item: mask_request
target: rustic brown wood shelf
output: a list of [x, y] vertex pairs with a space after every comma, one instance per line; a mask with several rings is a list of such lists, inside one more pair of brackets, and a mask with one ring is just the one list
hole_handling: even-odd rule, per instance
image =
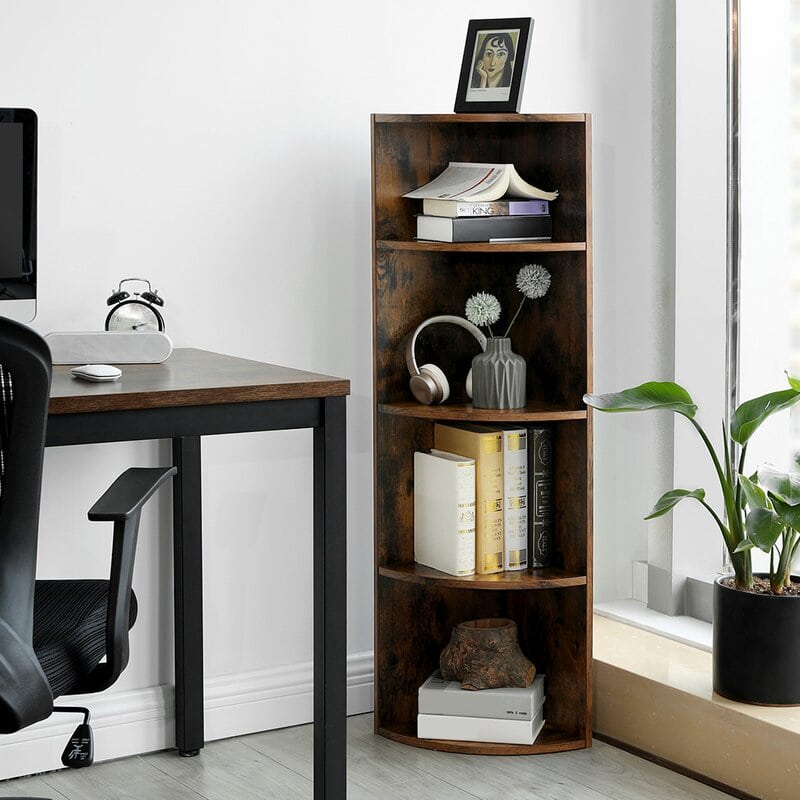
[[[475, 754], [535, 754], [591, 746], [592, 498], [591, 494], [592, 414], [581, 401], [584, 393], [592, 390], [592, 282], [591, 117], [586, 114], [443, 114], [372, 116], [375, 585], [375, 732], [392, 740], [424, 748]], [[445, 420], [548, 425], [553, 441], [554, 562], [549, 569], [459, 578], [414, 563], [413, 452], [432, 448], [435, 423]], [[420, 739], [416, 735], [418, 688], [439, 664], [439, 655], [458, 622], [485, 617], [508, 617], [517, 623], [521, 648], [546, 677], [545, 728], [532, 746]], [[540, 242], [451, 244], [415, 240], [419, 202], [401, 196], [441, 173], [450, 161], [513, 163], [523, 178], [543, 188], [560, 190], [552, 205], [554, 241]], [[514, 278], [521, 265], [540, 263], [552, 273], [551, 289], [543, 299], [527, 304], [512, 330], [512, 347], [528, 361], [525, 408], [505, 411], [472, 408], [464, 384], [477, 346], [473, 337], [455, 326], [431, 326], [417, 339], [417, 363], [436, 363], [448, 377], [452, 394], [444, 405], [426, 406], [413, 401], [404, 353], [406, 339], [423, 320], [439, 314], [464, 315], [465, 300], [477, 291], [489, 291], [499, 299], [505, 315], [512, 313], [520, 299]]]
[[494, 243], [475, 242], [471, 243], [450, 243], [426, 241], [403, 241], [381, 240], [376, 243], [376, 247], [381, 250], [394, 251], [417, 251], [495, 253], [500, 252], [521, 253], [578, 252], [585, 252], [587, 247], [585, 242], [516, 242]]
[[379, 405], [377, 410], [381, 413], [435, 420], [458, 420], [480, 422], [552, 422], [568, 420], [584, 420], [588, 417], [586, 408], [573, 410], [559, 409], [554, 404], [540, 403], [530, 404], [520, 409], [503, 410], [474, 408], [471, 404], [465, 403], [460, 404], [456, 403], [432, 406], [425, 406], [413, 401], [398, 401], [400, 402]]
[[526, 590], [552, 588], [560, 588], [586, 585], [587, 579], [585, 575], [573, 575], [562, 570], [554, 568], [543, 568], [523, 570], [516, 572], [510, 571], [488, 575], [454, 576], [416, 563], [408, 565], [379, 567], [379, 574], [383, 577], [419, 583], [437, 582], [439, 585], [454, 588], [500, 590]]
[[553, 728], [546, 724], [536, 741], [533, 745], [523, 745], [447, 740], [419, 739], [414, 728], [406, 727], [401, 729], [379, 728], [376, 732], [390, 739], [407, 745], [447, 752], [483, 755], [531, 755], [556, 752], [561, 752], [585, 748], [586, 744], [583, 738], [572, 737], [565, 731]]

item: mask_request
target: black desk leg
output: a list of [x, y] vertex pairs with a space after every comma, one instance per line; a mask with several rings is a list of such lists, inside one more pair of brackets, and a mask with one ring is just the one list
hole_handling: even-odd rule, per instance
[[344, 800], [346, 796], [346, 597], [346, 409], [344, 396], [322, 399], [322, 426], [314, 429], [314, 703], [314, 800]]
[[182, 756], [196, 756], [204, 745], [203, 670], [202, 555], [201, 480], [201, 460], [200, 437], [172, 438], [173, 464], [179, 469], [173, 481], [174, 589], [175, 641], [175, 692], [176, 746]]

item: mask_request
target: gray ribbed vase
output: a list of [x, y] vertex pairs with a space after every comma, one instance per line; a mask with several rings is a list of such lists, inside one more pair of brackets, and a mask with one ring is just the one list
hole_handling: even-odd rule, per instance
[[506, 337], [489, 337], [484, 351], [475, 356], [472, 362], [472, 382], [473, 392], [472, 405], [477, 408], [510, 409], [524, 407], [526, 399], [526, 361], [520, 356], [512, 352], [510, 339]]

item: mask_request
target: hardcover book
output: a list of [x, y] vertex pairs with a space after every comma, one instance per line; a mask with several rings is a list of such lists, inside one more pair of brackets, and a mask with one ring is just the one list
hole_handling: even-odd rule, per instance
[[418, 714], [417, 736], [423, 739], [436, 739], [529, 745], [533, 744], [544, 725], [543, 710], [540, 709], [533, 720], [515, 719], [495, 719], [491, 718], [425, 714]]
[[528, 565], [528, 509], [527, 505], [528, 487], [528, 454], [526, 429], [514, 429], [503, 429], [504, 509], [504, 570], [517, 571], [526, 569]]
[[417, 238], [424, 240], [450, 242], [486, 242], [496, 240], [526, 239], [535, 240], [548, 240], [552, 238], [552, 217], [547, 215], [463, 217], [447, 217], [421, 215], [417, 217]]
[[418, 713], [442, 715], [532, 720], [540, 710], [544, 702], [544, 675], [537, 674], [532, 684], [525, 688], [512, 687], [471, 691], [462, 689], [459, 681], [443, 681], [440, 670], [436, 670], [432, 674], [418, 690]]
[[550, 429], [545, 427], [536, 427], [528, 429], [529, 462], [529, 523], [530, 539], [529, 543], [530, 567], [544, 567], [552, 564], [553, 537], [554, 524], [553, 519], [553, 460], [552, 433]]
[[422, 203], [422, 214], [427, 215], [447, 217], [475, 217], [513, 215], [550, 215], [550, 202], [546, 200], [523, 200], [503, 199], [495, 201], [477, 202], [472, 201], [425, 198]]
[[414, 558], [417, 563], [457, 576], [473, 575], [475, 570], [475, 460], [439, 450], [430, 453], [414, 452]]
[[434, 444], [436, 449], [458, 454], [475, 460], [476, 513], [475, 548], [476, 552], [475, 571], [479, 574], [489, 574], [503, 571], [503, 450], [502, 432], [468, 424], [453, 426], [437, 423], [434, 427]]

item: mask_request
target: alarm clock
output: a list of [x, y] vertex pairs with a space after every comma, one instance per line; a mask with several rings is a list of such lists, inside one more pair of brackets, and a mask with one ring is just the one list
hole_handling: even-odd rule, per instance
[[[152, 287], [148, 280], [137, 278], [128, 278], [121, 280], [118, 287], [107, 300], [107, 305], [113, 306], [105, 319], [105, 330], [110, 331], [164, 331], [164, 320], [159, 308], [164, 306], [164, 301]], [[147, 284], [147, 290], [139, 292], [130, 293], [122, 289], [122, 285], [129, 282], [138, 282]]]

